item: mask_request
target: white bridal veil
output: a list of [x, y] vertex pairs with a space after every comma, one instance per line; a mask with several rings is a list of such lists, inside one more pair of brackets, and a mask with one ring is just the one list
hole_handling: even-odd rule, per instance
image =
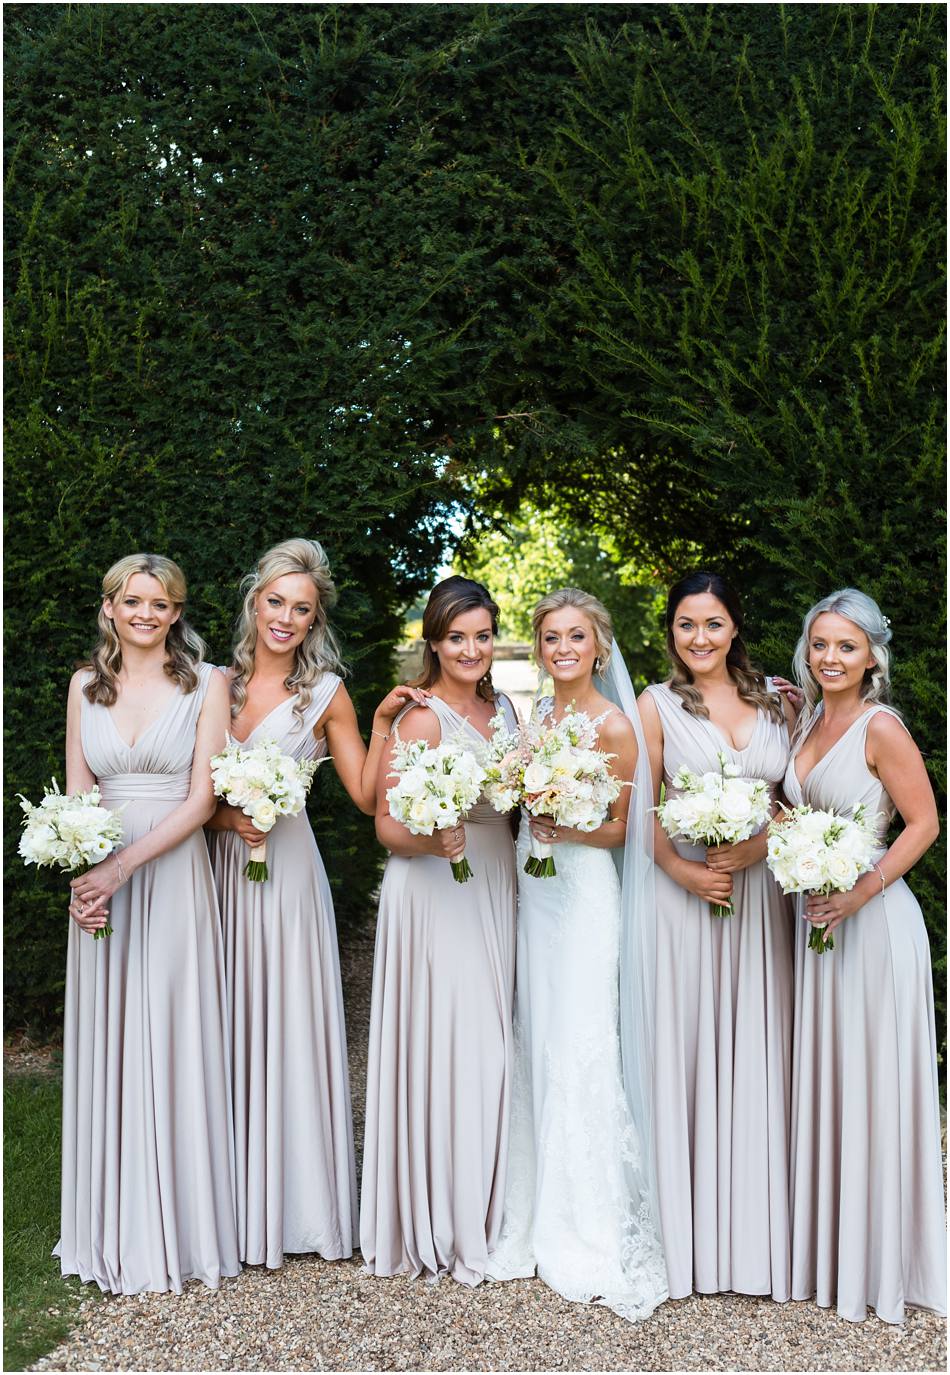
[[657, 1235], [661, 1235], [658, 1215], [653, 1121], [654, 1003], [656, 942], [653, 822], [653, 786], [648, 752], [633, 686], [617, 642], [613, 639], [609, 664], [600, 679], [604, 695], [623, 711], [634, 727], [639, 751], [628, 817], [625, 847], [612, 852], [621, 874], [620, 1033], [624, 1089], [641, 1144], [640, 1187], [647, 1187], [642, 1203], [649, 1208]]

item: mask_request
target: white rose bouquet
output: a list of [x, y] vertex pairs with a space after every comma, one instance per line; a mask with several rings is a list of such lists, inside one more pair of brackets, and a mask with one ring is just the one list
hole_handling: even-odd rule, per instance
[[[264, 739], [250, 748], [228, 737], [225, 749], [210, 759], [214, 794], [250, 817], [256, 829], [267, 833], [282, 816], [295, 816], [304, 809], [307, 794], [318, 766], [325, 759], [297, 760], [283, 752], [274, 740]], [[250, 881], [260, 882], [268, 878], [266, 840], [252, 849], [244, 873]]]
[[[457, 736], [433, 746], [422, 740], [402, 741], [397, 732], [397, 743], [394, 749], [391, 776], [397, 780], [387, 791], [390, 814], [413, 834], [431, 835], [433, 831], [453, 828], [478, 800], [487, 772], [477, 757]], [[466, 882], [473, 874], [464, 852], [460, 858], [451, 862], [452, 873], [457, 882]]]
[[[667, 799], [655, 808], [661, 824], [671, 839], [682, 838], [693, 844], [705, 845], [736, 844], [751, 837], [769, 819], [771, 812], [771, 796], [768, 783], [759, 778], [746, 779], [724, 751], [718, 751], [719, 770], [697, 774], [683, 766], [672, 781], [679, 794]], [[731, 905], [711, 904], [713, 916], [726, 918], [732, 914]]]
[[[609, 763], [614, 756], [597, 748], [596, 724], [586, 713], [575, 710], [572, 704], [560, 722], [547, 724], [535, 714], [520, 733], [518, 756], [526, 761], [521, 776], [521, 804], [531, 816], [551, 816], [555, 823], [587, 832], [597, 830], [606, 819], [612, 802], [619, 796], [624, 783], [610, 772]], [[556, 874], [552, 846], [538, 841], [532, 836], [530, 854], [524, 865], [524, 872], [536, 877], [550, 877]], [[513, 775], [521, 764], [511, 764]]]
[[[35, 864], [39, 867], [56, 867], [65, 872], [79, 874], [108, 857], [122, 840], [123, 829], [119, 813], [102, 806], [98, 785], [84, 793], [62, 794], [54, 777], [51, 788], [44, 788], [44, 798], [39, 804], [33, 805], [22, 795], [18, 795], [25, 817], [18, 850], [26, 865]], [[109, 923], [92, 933], [97, 940], [113, 933]]]
[[[815, 810], [805, 804], [792, 809], [784, 808], [784, 816], [773, 821], [769, 828], [767, 864], [785, 894], [850, 892], [860, 875], [872, 869], [875, 850], [879, 847], [875, 828], [876, 816], [867, 816], [865, 807], [860, 804], [849, 819], [831, 810]], [[812, 923], [807, 947], [820, 954], [834, 948], [833, 938], [825, 935], [825, 926]]]

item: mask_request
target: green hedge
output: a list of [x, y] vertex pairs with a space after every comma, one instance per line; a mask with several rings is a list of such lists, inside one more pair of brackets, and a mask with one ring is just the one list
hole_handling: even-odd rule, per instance
[[[945, 11], [943, 6], [644, 6], [618, 26], [594, 16], [584, 37], [567, 43], [576, 67], [559, 122], [542, 151], [524, 160], [560, 208], [560, 227], [551, 247], [563, 269], [534, 285], [529, 297], [537, 345], [506, 408], [534, 415], [533, 423], [505, 429], [506, 461], [494, 479], [494, 495], [512, 510], [525, 491], [609, 535], [618, 551], [670, 581], [691, 566], [719, 566], [743, 591], [754, 651], [767, 670], [788, 673], [804, 610], [833, 589], [852, 583], [874, 596], [893, 622], [894, 696], [923, 752], [942, 808], [946, 789], [945, 715]], [[945, 851], [937, 844], [909, 875], [925, 914], [933, 955], [940, 1041], [945, 1021], [946, 919]]]
[[[185, 5], [6, 5], [7, 276], [7, 1016], [54, 1025], [62, 980], [62, 886], [24, 873], [13, 855], [19, 789], [32, 796], [61, 763], [64, 686], [91, 633], [99, 574], [118, 555], [145, 545], [180, 559], [193, 585], [193, 621], [225, 656], [240, 574], [270, 541], [303, 531], [325, 542], [342, 589], [339, 611], [363, 718], [388, 680], [399, 611], [429, 580], [460, 510], [514, 510], [525, 496], [584, 533], [601, 530], [620, 560], [654, 586], [692, 562], [716, 561], [743, 587], [761, 661], [786, 668], [801, 612], [815, 597], [848, 580], [877, 595], [895, 624], [896, 691], [941, 790], [944, 783], [941, 541], [943, 8], [935, 6]], [[378, 853], [353, 808], [331, 788], [314, 812], [343, 917], [365, 911]], [[945, 955], [940, 856], [930, 855], [911, 877], [926, 910], [938, 972]]]

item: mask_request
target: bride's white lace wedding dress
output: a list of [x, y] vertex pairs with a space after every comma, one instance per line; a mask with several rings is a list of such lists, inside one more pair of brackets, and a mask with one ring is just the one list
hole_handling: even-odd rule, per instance
[[[486, 1270], [493, 1280], [537, 1275], [568, 1300], [600, 1302], [631, 1321], [647, 1317], [668, 1295], [665, 1261], [651, 1214], [638, 1137], [623, 1090], [618, 1025], [620, 929], [620, 883], [611, 852], [569, 842], [554, 846], [556, 877], [535, 878], [522, 873], [529, 846], [527, 823], [523, 818], [518, 843], [519, 895], [514, 1036], [515, 1053], [508, 1178], [502, 1234]], [[545, 715], [552, 707], [547, 698], [539, 708]]]

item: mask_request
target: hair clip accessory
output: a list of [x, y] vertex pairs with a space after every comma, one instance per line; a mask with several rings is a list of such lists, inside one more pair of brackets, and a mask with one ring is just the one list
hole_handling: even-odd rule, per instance
[[882, 613], [882, 620], [883, 624], [886, 629], [890, 629], [891, 625], [890, 618], [886, 615]]

